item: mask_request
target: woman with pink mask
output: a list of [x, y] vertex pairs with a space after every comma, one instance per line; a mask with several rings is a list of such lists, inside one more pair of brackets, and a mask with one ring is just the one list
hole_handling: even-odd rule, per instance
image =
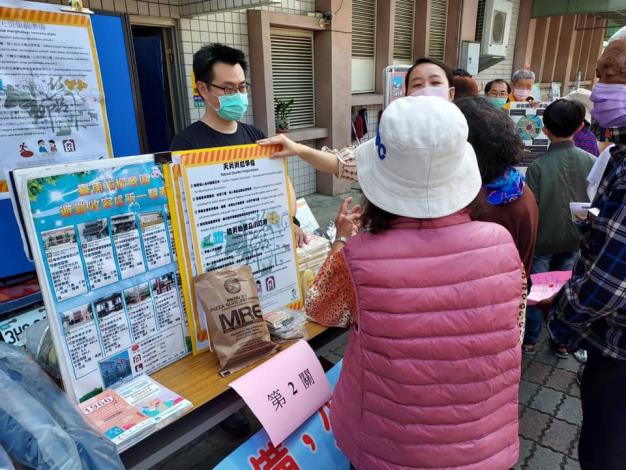
[[[336, 151], [324, 146], [321, 151], [293, 141], [284, 134], [280, 134], [276, 136], [257, 141], [261, 146], [276, 145], [282, 145], [282, 150], [274, 155], [274, 157], [286, 157], [296, 155], [313, 166], [316, 170], [327, 173], [334, 174], [340, 179], [353, 182], [358, 181], [354, 146], [349, 146]], [[452, 102], [456, 91], [452, 85], [453, 77], [452, 72], [449, 67], [439, 60], [431, 58], [419, 58], [408, 71], [405, 80], [406, 96], [435, 96]]]

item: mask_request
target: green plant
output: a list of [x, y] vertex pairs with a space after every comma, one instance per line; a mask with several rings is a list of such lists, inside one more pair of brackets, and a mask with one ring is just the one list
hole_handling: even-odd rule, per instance
[[289, 129], [289, 118], [291, 114], [291, 109], [294, 103], [294, 99], [284, 100], [278, 98], [274, 98], [275, 104], [275, 113], [276, 129], [279, 130], [285, 131]]

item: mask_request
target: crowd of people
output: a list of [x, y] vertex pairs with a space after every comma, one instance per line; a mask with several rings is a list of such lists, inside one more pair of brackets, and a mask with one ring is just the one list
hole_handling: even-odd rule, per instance
[[[275, 157], [297, 155], [317, 169], [360, 184], [364, 199], [358, 205], [346, 198], [336, 218], [337, 234], [329, 255], [306, 297], [306, 314], [322, 324], [350, 328], [342, 373], [333, 396], [331, 420], [337, 443], [356, 469], [434, 468], [509, 469], [519, 461], [518, 400], [521, 354], [533, 354], [544, 320], [558, 358], [583, 349], [589, 355], [581, 380], [583, 419], [579, 451], [581, 469], [623, 469], [626, 461], [626, 403], [622, 398], [626, 382], [626, 38], [610, 42], [597, 63], [599, 81], [591, 91], [581, 89], [551, 103], [543, 112], [544, 132], [550, 140], [549, 151], [535, 160], [524, 174], [517, 168], [525, 148], [506, 110], [515, 101], [537, 102], [533, 95], [535, 76], [530, 70], [515, 71], [510, 83], [503, 79], [487, 82], [482, 98], [474, 79], [432, 58], [419, 58], [406, 74], [406, 97], [393, 101], [383, 112], [375, 138], [355, 147], [319, 150], [291, 141], [284, 133], [268, 139], [257, 129], [239, 122], [247, 106], [244, 55], [221, 44], [208, 46], [194, 56], [194, 71], [207, 113], [174, 141], [173, 149], [252, 143], [283, 146]], [[554, 270], [573, 270], [572, 279], [552, 298], [527, 309], [530, 274]], [[575, 223], [571, 218], [569, 202], [589, 202], [593, 210]], [[601, 154], [593, 129], [598, 129], [613, 142]]]

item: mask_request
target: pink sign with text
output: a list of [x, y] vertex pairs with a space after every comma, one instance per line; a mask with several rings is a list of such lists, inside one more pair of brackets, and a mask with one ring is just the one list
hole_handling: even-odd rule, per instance
[[278, 445], [320, 408], [331, 396], [330, 384], [315, 353], [306, 341], [300, 341], [231, 383], [230, 385], [243, 399], [262, 424], [274, 445]]
[[532, 285], [531, 290], [528, 296], [528, 304], [532, 305], [549, 298], [556, 294], [571, 277], [573, 273], [570, 271], [554, 271], [542, 273], [531, 274]]

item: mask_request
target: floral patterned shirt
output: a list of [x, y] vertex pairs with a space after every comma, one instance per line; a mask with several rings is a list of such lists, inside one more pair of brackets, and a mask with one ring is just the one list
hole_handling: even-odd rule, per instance
[[334, 154], [337, 158], [339, 165], [339, 169], [336, 175], [338, 178], [347, 181], [354, 182], [358, 181], [355, 152], [356, 148], [355, 146], [348, 146], [339, 150], [331, 149], [323, 146], [322, 151]]

